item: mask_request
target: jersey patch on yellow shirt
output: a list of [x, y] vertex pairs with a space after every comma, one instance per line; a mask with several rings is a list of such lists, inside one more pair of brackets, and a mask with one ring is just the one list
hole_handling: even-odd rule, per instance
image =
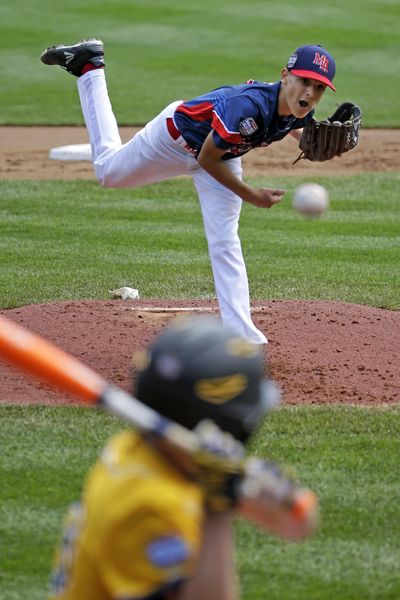
[[146, 552], [150, 562], [155, 566], [162, 568], [166, 568], [174, 566], [185, 561], [189, 558], [190, 552], [188, 546], [183, 538], [176, 536], [165, 536], [154, 540], [147, 545]]

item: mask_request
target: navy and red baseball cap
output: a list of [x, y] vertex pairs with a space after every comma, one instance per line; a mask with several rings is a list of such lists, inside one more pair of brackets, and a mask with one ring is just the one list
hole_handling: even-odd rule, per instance
[[334, 59], [330, 53], [320, 45], [305, 45], [297, 49], [290, 57], [286, 67], [293, 75], [320, 81], [336, 92], [336, 90], [332, 82], [336, 71], [336, 67]]

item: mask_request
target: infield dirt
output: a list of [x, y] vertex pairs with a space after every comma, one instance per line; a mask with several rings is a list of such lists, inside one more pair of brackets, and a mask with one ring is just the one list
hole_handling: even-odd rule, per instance
[[[249, 176], [286, 176], [290, 175], [305, 176], [314, 174], [323, 175], [350, 175], [367, 171], [377, 171], [398, 170], [400, 165], [400, 130], [382, 129], [361, 130], [359, 146], [351, 152], [327, 162], [316, 165], [307, 161], [301, 161], [294, 166], [292, 164], [299, 154], [296, 141], [289, 136], [272, 148], [261, 148], [247, 154], [243, 160], [245, 174]], [[49, 150], [54, 147], [72, 144], [88, 143], [86, 129], [82, 127], [8, 127], [0, 127], [0, 178], [5, 179], [93, 179], [93, 170], [90, 162], [76, 161], [56, 161], [48, 159]], [[120, 131], [122, 140], [126, 141], [139, 129], [122, 127]]]

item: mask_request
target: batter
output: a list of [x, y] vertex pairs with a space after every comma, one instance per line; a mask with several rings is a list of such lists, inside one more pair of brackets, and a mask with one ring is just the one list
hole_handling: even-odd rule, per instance
[[[68, 513], [53, 570], [50, 598], [56, 600], [236, 600], [236, 575], [233, 557], [234, 547], [232, 525], [235, 503], [230, 470], [217, 469], [215, 464], [199, 466], [189, 452], [179, 449], [161, 436], [127, 431], [120, 432], [111, 438], [87, 478], [79, 502], [73, 504]], [[243, 445], [258, 428], [274, 401], [274, 386], [264, 375], [262, 352], [215, 319], [185, 317], [173, 321], [137, 359], [138, 367], [135, 374], [134, 393], [140, 402], [195, 433], [203, 448], [214, 448], [214, 453], [221, 458], [239, 460], [245, 454]], [[269, 514], [276, 525], [279, 521], [278, 502]], [[257, 509], [257, 516], [267, 513], [261, 502]], [[210, 434], [200, 437], [199, 427], [203, 425]]]
[[233, 328], [251, 343], [260, 344], [268, 343], [265, 334], [256, 328], [251, 317], [248, 279], [238, 232], [242, 200], [260, 208], [270, 208], [282, 199], [285, 190], [253, 187], [242, 180], [241, 156], [254, 148], [277, 142], [290, 133], [299, 141], [304, 124], [311, 120], [315, 109], [327, 86], [334, 90], [335, 61], [328, 51], [317, 45], [302, 46], [291, 55], [277, 82], [263, 83], [251, 80], [244, 84], [221, 87], [211, 92], [188, 101], [178, 100], [168, 106], [128, 142], [123, 146], [108, 94], [104, 66], [104, 46], [101, 40], [86, 40], [72, 46], [59, 45], [48, 48], [40, 58], [45, 64], [58, 65], [77, 77], [81, 105], [90, 140], [96, 177], [103, 186], [112, 188], [137, 187], [181, 175], [192, 175], [200, 203], [221, 317], [224, 324]]

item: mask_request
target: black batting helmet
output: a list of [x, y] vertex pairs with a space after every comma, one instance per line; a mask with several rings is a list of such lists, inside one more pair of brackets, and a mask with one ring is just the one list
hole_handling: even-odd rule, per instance
[[279, 402], [279, 393], [274, 383], [264, 377], [262, 356], [258, 347], [248, 342], [231, 329], [222, 326], [219, 320], [206, 317], [183, 317], [172, 323], [152, 344], [138, 369], [135, 394], [141, 401], [166, 417], [192, 430], [202, 419], [211, 419], [223, 430], [228, 432], [243, 443], [255, 431], [266, 412]]

